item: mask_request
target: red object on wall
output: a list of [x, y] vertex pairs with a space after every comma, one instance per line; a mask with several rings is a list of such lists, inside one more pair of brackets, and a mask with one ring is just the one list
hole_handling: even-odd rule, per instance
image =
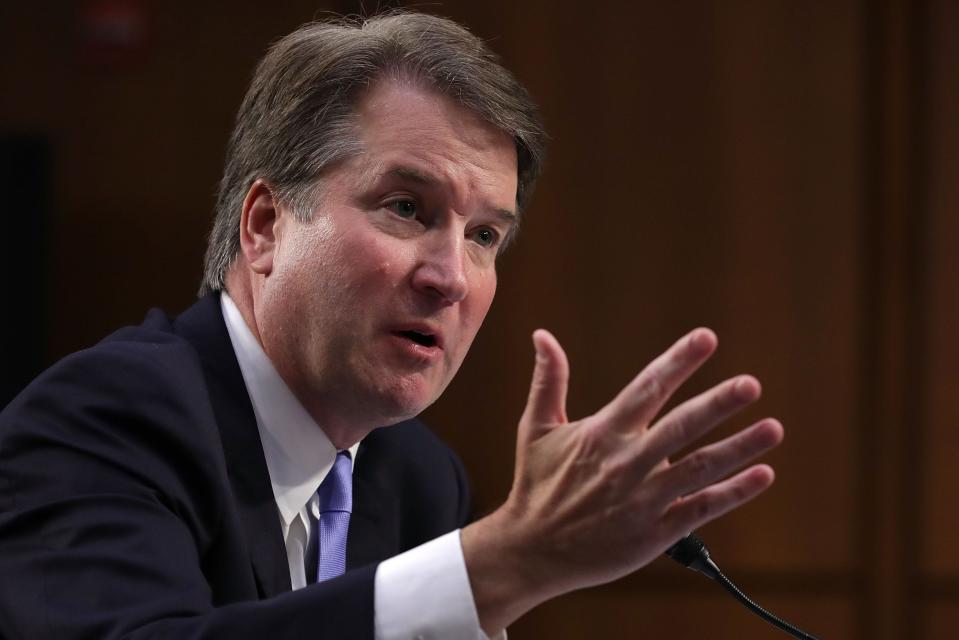
[[95, 0], [83, 4], [80, 9], [79, 24], [80, 58], [88, 65], [96, 68], [115, 70], [138, 66], [145, 61], [147, 53], [148, 27], [147, 11], [144, 0]]

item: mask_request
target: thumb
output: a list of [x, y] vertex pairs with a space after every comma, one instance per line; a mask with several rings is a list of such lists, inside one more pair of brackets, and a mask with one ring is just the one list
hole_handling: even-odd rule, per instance
[[528, 400], [523, 416], [523, 424], [533, 431], [527, 435], [532, 439], [538, 437], [543, 430], [555, 425], [567, 423], [566, 400], [569, 377], [569, 367], [566, 355], [556, 338], [546, 330], [540, 329], [533, 333], [532, 338], [536, 354], [535, 363]]

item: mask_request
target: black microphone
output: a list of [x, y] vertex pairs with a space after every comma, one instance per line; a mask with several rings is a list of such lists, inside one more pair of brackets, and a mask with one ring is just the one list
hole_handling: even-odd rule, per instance
[[765, 620], [796, 638], [803, 640], [817, 640], [814, 636], [799, 629], [766, 610], [751, 600], [722, 573], [719, 568], [711, 558], [705, 543], [695, 533], [690, 533], [673, 545], [666, 551], [666, 555], [689, 569], [699, 572], [713, 580], [719, 582], [728, 592], [745, 606]]

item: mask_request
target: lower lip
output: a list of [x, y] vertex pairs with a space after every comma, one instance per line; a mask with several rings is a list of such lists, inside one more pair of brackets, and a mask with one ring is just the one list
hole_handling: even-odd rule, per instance
[[391, 334], [394, 343], [404, 355], [413, 360], [425, 363], [432, 363], [440, 358], [442, 350], [436, 345], [430, 346], [422, 345], [404, 336], [397, 334]]

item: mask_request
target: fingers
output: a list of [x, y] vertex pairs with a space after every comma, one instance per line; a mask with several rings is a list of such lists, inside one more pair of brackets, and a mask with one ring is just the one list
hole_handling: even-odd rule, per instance
[[[539, 329], [533, 333], [533, 342], [536, 353], [534, 370], [528, 400], [524, 413], [522, 423], [543, 428], [567, 422], [566, 401], [569, 377], [569, 365], [565, 353], [554, 336], [545, 330]], [[536, 434], [531, 432], [530, 436], [535, 438]]]
[[719, 480], [758, 456], [776, 446], [783, 440], [783, 430], [781, 424], [773, 419], [766, 419], [723, 440], [706, 446], [693, 452], [648, 478], [648, 487], [652, 495], [662, 495], [667, 501], [696, 492]]
[[650, 429], [642, 443], [640, 458], [650, 466], [670, 456], [691, 443], [746, 406], [756, 401], [761, 395], [760, 383], [753, 376], [744, 375], [726, 381], [676, 407], [658, 421], [654, 427]]
[[692, 530], [696, 529], [751, 500], [770, 486], [774, 480], [774, 471], [767, 465], [755, 465], [724, 481], [705, 488], [673, 504], [669, 508], [664, 516], [662, 524], [670, 533], [670, 537], [677, 538]]
[[717, 338], [710, 329], [699, 328], [687, 334], [651, 363], [612, 400], [601, 412], [613, 430], [632, 431], [646, 426], [681, 384], [707, 360], [717, 347]]

